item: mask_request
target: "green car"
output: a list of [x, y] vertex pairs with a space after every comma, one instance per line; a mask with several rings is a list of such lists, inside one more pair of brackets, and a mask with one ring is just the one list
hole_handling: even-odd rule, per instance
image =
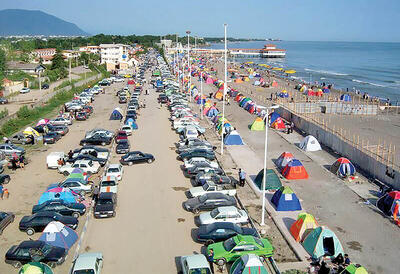
[[219, 265], [223, 265], [228, 262], [234, 261], [241, 256], [247, 254], [254, 254], [263, 257], [269, 257], [273, 255], [273, 251], [274, 249], [270, 242], [266, 239], [262, 239], [252, 236], [237, 235], [223, 242], [216, 243], [209, 245], [207, 249], [207, 253], [210, 254], [210, 250], [213, 249], [214, 253], [214, 261]]

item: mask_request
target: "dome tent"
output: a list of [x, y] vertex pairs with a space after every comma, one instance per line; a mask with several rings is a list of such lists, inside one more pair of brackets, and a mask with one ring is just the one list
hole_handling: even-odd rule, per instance
[[53, 272], [51, 268], [46, 264], [41, 262], [30, 262], [22, 266], [18, 273], [21, 274], [53, 274]]
[[346, 158], [342, 157], [338, 159], [337, 159], [330, 169], [331, 171], [339, 176], [344, 178], [348, 176], [353, 176], [356, 172], [354, 165]]
[[279, 190], [275, 192], [271, 200], [271, 201], [275, 206], [277, 211], [294, 211], [301, 210], [302, 208], [299, 200], [296, 195], [290, 187], [286, 186], [282, 186]]
[[306, 170], [300, 161], [296, 159], [292, 159], [285, 167], [282, 171], [282, 175], [287, 179], [289, 180], [296, 179], [308, 179], [308, 174]]
[[241, 137], [237, 131], [236, 130], [232, 130], [224, 139], [224, 144], [227, 145], [244, 145], [243, 141]]
[[271, 128], [278, 130], [282, 130], [286, 129], [286, 126], [282, 118], [280, 117], [279, 117], [271, 124]]
[[377, 207], [387, 216], [393, 216], [395, 208], [397, 204], [400, 206], [400, 191], [392, 191], [382, 196], [384, 197], [379, 198], [377, 202]]
[[281, 169], [285, 167], [290, 161], [294, 159], [294, 157], [292, 153], [288, 152], [283, 152], [276, 161], [276, 165]]
[[43, 231], [42, 235], [40, 236], [39, 240], [43, 241], [53, 246], [65, 248], [67, 251], [71, 248], [78, 239], [78, 234], [71, 228], [57, 221], [53, 221], [48, 224]]
[[235, 260], [230, 269], [230, 274], [268, 274], [267, 270], [258, 256], [254, 254], [245, 254]]
[[331, 258], [337, 257], [341, 252], [342, 256], [344, 253], [343, 248], [340, 242], [335, 233], [326, 227], [321, 226], [316, 228], [311, 232], [307, 236], [303, 242], [303, 246], [307, 252], [312, 258], [317, 259], [323, 256], [327, 256]]
[[[280, 189], [282, 186], [282, 184], [279, 178], [273, 169], [267, 169], [266, 172], [266, 179], [265, 190], [267, 191]], [[264, 169], [261, 169], [254, 180], [254, 182], [261, 191], [262, 191], [263, 182], [264, 174]]]
[[123, 118], [122, 111], [121, 109], [117, 107], [118, 108], [115, 108], [112, 112], [110, 116], [110, 120], [121, 120]]
[[250, 128], [253, 131], [261, 131], [265, 130], [265, 125], [263, 119], [259, 117], [257, 117], [252, 124]]
[[275, 122], [277, 118], [278, 118], [282, 117], [276, 112], [271, 112], [273, 113], [269, 114], [269, 124], [271, 127], [271, 124]]
[[314, 136], [310, 135], [307, 135], [302, 141], [299, 146], [302, 150], [307, 151], [312, 151], [310, 152], [317, 151], [322, 150], [322, 149], [318, 141]]
[[362, 266], [358, 264], [351, 264], [347, 266], [343, 272], [340, 272], [340, 274], [368, 274], [367, 270]]
[[300, 213], [297, 218], [296, 222], [294, 222], [290, 228], [290, 231], [293, 237], [295, 238], [296, 242], [300, 242], [304, 240], [308, 233], [319, 226], [313, 215], [306, 213]]

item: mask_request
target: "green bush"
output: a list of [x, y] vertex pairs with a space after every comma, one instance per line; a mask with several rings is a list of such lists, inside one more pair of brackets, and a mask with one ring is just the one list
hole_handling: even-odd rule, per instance
[[4, 118], [4, 117], [8, 116], [8, 112], [9, 114], [8, 109], [3, 109], [5, 110], [0, 111], [0, 119]]

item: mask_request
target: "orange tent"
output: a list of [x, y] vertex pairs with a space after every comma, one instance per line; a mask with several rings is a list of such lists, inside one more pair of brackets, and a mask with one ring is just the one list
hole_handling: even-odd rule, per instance
[[217, 91], [214, 96], [216, 99], [221, 100], [222, 100], [223, 96], [223, 92], [219, 91]]
[[315, 219], [313, 215], [306, 213], [300, 213], [297, 218], [297, 221], [293, 223], [290, 229], [291, 235], [295, 238], [296, 242], [302, 242], [308, 234], [310, 232], [314, 229], [318, 227], [319, 225]]
[[282, 175], [287, 179], [291, 180], [292, 179], [308, 179], [308, 174], [306, 171], [306, 170], [300, 161], [296, 159], [293, 159], [288, 163], [282, 171]]
[[275, 81], [272, 82], [272, 87], [278, 87], [278, 83]]
[[243, 80], [240, 78], [238, 78], [233, 81], [236, 83], [243, 83]]
[[271, 127], [274, 129], [280, 130], [282, 129], [286, 129], [286, 127], [281, 117], [279, 117], [272, 123]]

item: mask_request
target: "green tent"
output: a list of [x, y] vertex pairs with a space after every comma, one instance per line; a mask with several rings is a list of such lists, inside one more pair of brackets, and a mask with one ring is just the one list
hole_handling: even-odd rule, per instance
[[39, 262], [31, 262], [22, 266], [22, 267], [19, 272], [19, 274], [53, 274], [53, 272], [51, 268], [47, 265], [43, 263]]
[[[266, 174], [266, 181], [265, 190], [269, 191], [270, 190], [278, 190], [282, 185], [280, 180], [276, 173], [273, 169], [267, 169]], [[255, 179], [254, 178], [254, 182], [258, 188], [262, 191], [262, 187], [264, 174], [264, 169], [262, 169], [257, 175]]]
[[326, 227], [321, 226], [316, 228], [307, 236], [303, 242], [303, 246], [308, 253], [313, 257], [311, 258], [317, 259], [323, 256], [328, 256], [334, 258], [340, 254], [344, 255], [344, 252], [341, 244], [335, 233]]
[[81, 173], [72, 173], [66, 178], [69, 179], [73, 179], [71, 178], [75, 179], [79, 179], [84, 181], [85, 180], [85, 176]]
[[263, 264], [258, 256], [254, 254], [247, 254], [243, 255], [234, 262], [231, 267], [229, 273], [232, 274], [268, 274], [268, 272], [266, 268]]
[[355, 264], [350, 264], [350, 265], [346, 267], [347, 268], [340, 273], [342, 274], [368, 274], [367, 270], [363, 267], [361, 265]]

